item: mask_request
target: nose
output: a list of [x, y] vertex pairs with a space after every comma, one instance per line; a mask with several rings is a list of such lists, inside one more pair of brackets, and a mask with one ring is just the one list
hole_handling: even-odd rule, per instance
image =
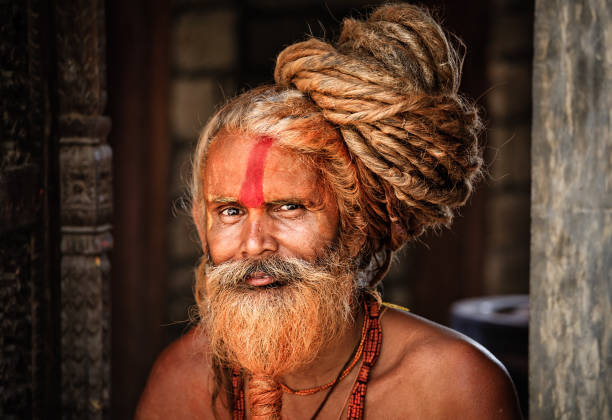
[[242, 258], [263, 257], [273, 254], [278, 250], [278, 244], [272, 232], [270, 224], [266, 218], [265, 211], [258, 209], [252, 209], [244, 223], [242, 234], [241, 248], [240, 253]]

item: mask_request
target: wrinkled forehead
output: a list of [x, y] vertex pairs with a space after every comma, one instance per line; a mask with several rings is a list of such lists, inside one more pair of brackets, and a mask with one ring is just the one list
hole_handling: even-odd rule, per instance
[[318, 186], [318, 172], [300, 154], [285, 147], [275, 138], [268, 136], [259, 136], [231, 133], [223, 133], [214, 140], [209, 148], [203, 175], [205, 200], [209, 200], [211, 196], [237, 199], [248, 207], [258, 207], [266, 201], [289, 199], [293, 195], [311, 194]]

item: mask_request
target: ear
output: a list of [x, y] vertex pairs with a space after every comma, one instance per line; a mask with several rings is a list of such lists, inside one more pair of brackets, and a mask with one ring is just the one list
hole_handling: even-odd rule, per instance
[[204, 253], [208, 252], [207, 251], [205, 229], [206, 222], [205, 219], [205, 211], [201, 203], [193, 203], [192, 208], [192, 218], [196, 228], [199, 238], [201, 242], [201, 246]]

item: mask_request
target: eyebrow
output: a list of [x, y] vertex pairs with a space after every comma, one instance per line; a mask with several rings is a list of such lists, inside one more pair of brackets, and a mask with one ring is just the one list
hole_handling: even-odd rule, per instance
[[210, 202], [223, 204], [238, 203], [239, 201], [238, 199], [233, 197], [213, 196], [212, 198], [208, 200]]
[[[311, 206], [316, 203], [309, 199], [294, 197], [289, 197], [287, 198], [264, 202], [263, 205], [269, 206], [274, 205], [295, 204], [299, 204], [307, 206]], [[229, 197], [220, 196], [216, 197], [213, 197], [208, 201], [212, 203], [223, 204], [239, 204], [242, 202], [240, 200], [234, 197]]]
[[303, 199], [304, 198], [290, 197], [292, 198], [281, 199], [263, 203], [269, 205], [275, 205], [294, 204], [299, 204], [306, 205], [311, 203], [311, 200]]

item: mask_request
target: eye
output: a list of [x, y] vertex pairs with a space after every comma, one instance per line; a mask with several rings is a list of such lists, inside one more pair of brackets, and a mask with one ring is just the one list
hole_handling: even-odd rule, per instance
[[274, 212], [276, 216], [281, 219], [290, 220], [296, 220], [300, 219], [305, 215], [306, 209], [305, 205], [298, 203], [287, 202], [274, 207]]
[[224, 208], [220, 213], [222, 216], [233, 217], [238, 216], [241, 214], [241, 210], [239, 208], [233, 207], [226, 207], [228, 208]]
[[304, 208], [304, 206], [300, 204], [292, 203], [287, 203], [289, 204], [284, 204], [280, 206], [279, 206], [278, 210], [281, 211], [292, 211], [302, 209]]

